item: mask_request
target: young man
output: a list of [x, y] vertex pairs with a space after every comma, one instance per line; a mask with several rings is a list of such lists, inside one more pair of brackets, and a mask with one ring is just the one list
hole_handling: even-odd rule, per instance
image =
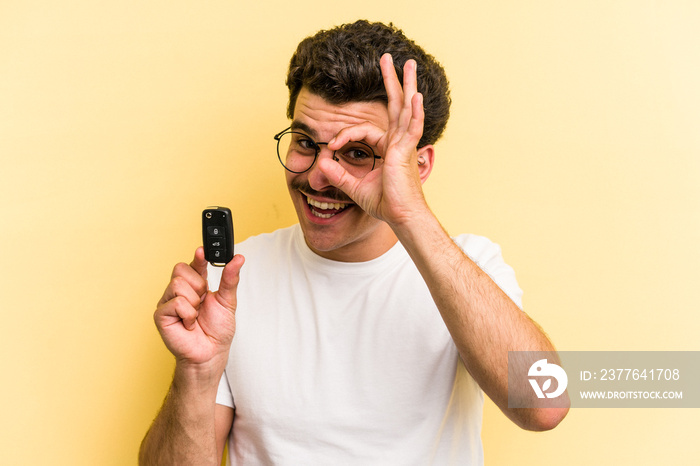
[[519, 308], [521, 293], [511, 268], [502, 261], [499, 248], [481, 236], [463, 235], [452, 240], [440, 225], [423, 198], [422, 183], [429, 177], [435, 157], [434, 142], [442, 135], [449, 113], [449, 93], [444, 71], [434, 59], [392, 26], [361, 21], [316, 34], [302, 41], [291, 61], [288, 75], [290, 128], [277, 134], [279, 158], [286, 170], [289, 190], [300, 224], [247, 240], [236, 247], [239, 254], [222, 270], [208, 269], [200, 247], [190, 265], [178, 264], [155, 313], [155, 322], [167, 347], [176, 357], [175, 375], [164, 405], [143, 442], [140, 455], [141, 464], [218, 464], [228, 438], [230, 464], [484, 464], [480, 436], [483, 390], [516, 425], [533, 430], [552, 429], [565, 417], [567, 409], [508, 409], [508, 350], [554, 351], [552, 345], [536, 324]]

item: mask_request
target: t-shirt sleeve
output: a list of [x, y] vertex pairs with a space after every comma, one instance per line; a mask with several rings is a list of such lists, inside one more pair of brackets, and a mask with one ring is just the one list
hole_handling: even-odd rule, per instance
[[234, 409], [234, 401], [229, 382], [228, 381], [226, 372], [225, 370], [219, 383], [216, 400], [216, 404], [227, 406]]
[[475, 262], [506, 294], [521, 310], [522, 308], [522, 298], [523, 292], [517, 282], [513, 268], [506, 264], [502, 256], [501, 249], [499, 245], [482, 236], [472, 235], [461, 235], [453, 239], [471, 260]]

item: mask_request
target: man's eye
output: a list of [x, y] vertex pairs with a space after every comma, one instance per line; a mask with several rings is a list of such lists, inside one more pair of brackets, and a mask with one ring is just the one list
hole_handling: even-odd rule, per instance
[[373, 159], [373, 154], [366, 146], [356, 143], [349, 146], [342, 148], [340, 152], [343, 158], [349, 162], [358, 163], [365, 162]]
[[307, 154], [311, 154], [311, 155], [315, 154], [317, 146], [314, 141], [306, 137], [298, 135], [295, 135], [294, 141], [296, 149], [300, 152]]
[[371, 157], [370, 154], [365, 151], [361, 149], [351, 149], [351, 150], [347, 152], [347, 154], [350, 158], [354, 159], [359, 160], [365, 159]]
[[314, 144], [311, 140], [307, 139], [300, 139], [299, 144], [302, 148], [308, 149], [312, 149], [314, 148]]

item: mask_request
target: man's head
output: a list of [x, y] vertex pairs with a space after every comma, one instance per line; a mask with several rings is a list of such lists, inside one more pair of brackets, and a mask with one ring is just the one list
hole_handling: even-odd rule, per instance
[[[291, 170], [285, 164], [286, 181], [307, 245], [320, 256], [333, 260], [349, 262], [366, 261], [379, 257], [396, 243], [397, 237], [391, 226], [382, 219], [377, 200], [384, 204], [385, 212], [392, 211], [386, 203], [405, 203], [398, 210], [413, 209], [421, 203], [422, 193], [415, 192], [431, 173], [434, 151], [433, 144], [443, 132], [449, 115], [450, 97], [444, 70], [434, 59], [392, 26], [359, 21], [319, 33], [302, 41], [291, 60], [287, 82], [290, 92], [288, 115], [291, 120], [291, 130], [297, 134], [301, 150], [287, 142], [280, 157], [295, 166], [302, 163], [301, 158], [314, 157], [304, 162], [305, 170]], [[337, 137], [365, 143], [378, 158], [379, 167], [362, 176], [351, 173], [353, 160], [335, 154]], [[391, 178], [395, 181], [391, 196], [379, 194]], [[345, 175], [344, 186], [354, 191], [354, 196], [337, 186]], [[412, 160], [410, 169], [396, 161], [407, 157]], [[363, 155], [361, 150], [348, 154], [350, 158]], [[307, 145], [314, 150], [302, 153]]]
[[328, 30], [324, 30], [302, 41], [291, 59], [286, 82], [290, 93], [287, 115], [292, 120], [299, 93], [303, 87], [333, 104], [344, 104], [352, 102], [388, 102], [379, 64], [380, 57], [385, 53], [391, 53], [400, 82], [403, 80], [403, 66], [407, 60], [414, 59], [417, 63], [418, 92], [423, 93], [425, 117], [423, 135], [417, 147], [435, 143], [443, 133], [449, 116], [450, 98], [447, 78], [441, 65], [432, 57], [394, 26], [360, 20], [352, 24], [347, 24]]

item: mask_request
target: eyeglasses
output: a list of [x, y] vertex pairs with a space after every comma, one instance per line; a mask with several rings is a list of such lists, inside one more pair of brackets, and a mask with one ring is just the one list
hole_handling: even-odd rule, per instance
[[[291, 128], [287, 128], [273, 137], [277, 142], [277, 151], [278, 159], [287, 171], [298, 174], [306, 172], [313, 166], [321, 150], [321, 145], [327, 145], [327, 142], [316, 142], [307, 135], [301, 132], [291, 130]], [[380, 156], [375, 155], [374, 151], [368, 144], [358, 141], [350, 141], [333, 153], [333, 160], [338, 162], [352, 175], [359, 178], [373, 170], [377, 159], [381, 160]]]

